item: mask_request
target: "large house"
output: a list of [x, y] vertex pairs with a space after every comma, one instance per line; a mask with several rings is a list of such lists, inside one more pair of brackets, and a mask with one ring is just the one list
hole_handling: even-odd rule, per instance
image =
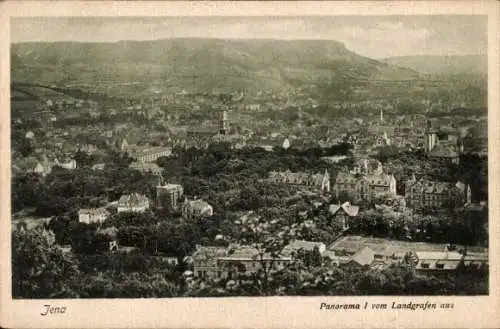
[[162, 174], [163, 170], [163, 169], [156, 164], [154, 163], [136, 162], [134, 162], [130, 164], [130, 168], [137, 170], [143, 173], [147, 173], [149, 172], [156, 176], [160, 176]]
[[454, 204], [462, 205], [471, 202], [471, 190], [470, 186], [460, 182], [454, 184], [446, 182], [426, 180], [422, 179], [418, 180], [414, 177], [406, 182], [405, 193], [406, 204], [411, 207], [416, 209], [420, 209], [428, 207], [441, 207], [447, 204], [451, 205]]
[[172, 153], [172, 149], [167, 147], [141, 147], [134, 144], [130, 144], [124, 139], [121, 145], [121, 150], [128, 153], [131, 157], [136, 159], [139, 162], [152, 162], [156, 161], [159, 157], [169, 157]]
[[269, 173], [269, 181], [279, 184], [295, 185], [310, 188], [328, 192], [330, 191], [330, 178], [329, 174], [327, 170], [322, 174], [318, 173], [315, 174], [299, 172], [295, 173], [288, 170], [284, 172], [279, 172], [273, 171]]
[[65, 162], [60, 162], [57, 158], [52, 161], [50, 161], [47, 159], [41, 162], [39, 162], [31, 169], [29, 171], [40, 174], [44, 176], [49, 174], [51, 173], [53, 168], [56, 167], [60, 167], [68, 170], [72, 170], [76, 168], [77, 166], [76, 162], [73, 158]]
[[186, 219], [194, 219], [204, 217], [208, 217], [213, 215], [213, 207], [205, 201], [200, 199], [194, 200], [189, 201], [186, 199], [182, 207], [182, 216]]
[[392, 175], [382, 173], [377, 175], [368, 175], [359, 177], [359, 176], [353, 174], [340, 172], [337, 176], [334, 187], [334, 192], [337, 198], [343, 193], [347, 193], [352, 194], [355, 198], [365, 200], [372, 200], [377, 193], [385, 193], [396, 194], [396, 178]]
[[326, 249], [326, 245], [321, 242], [316, 242], [301, 240], [294, 240], [284, 247], [281, 254], [285, 256], [290, 256], [292, 257], [296, 255], [301, 251], [306, 252], [313, 252], [316, 248], [321, 256]]
[[78, 212], [78, 216], [79, 222], [90, 224], [91, 223], [100, 223], [107, 219], [108, 218], [110, 214], [106, 209], [101, 207], [101, 208], [80, 209]]
[[356, 217], [359, 211], [359, 207], [351, 205], [349, 202], [346, 202], [341, 205], [339, 204], [331, 204], [329, 207], [329, 212], [332, 216], [332, 223], [336, 222], [342, 224], [343, 230], [349, 229], [349, 225], [350, 219]]
[[164, 185], [160, 183], [156, 188], [157, 196], [157, 208], [166, 210], [170, 211], [177, 210], [180, 206], [181, 203], [179, 202], [183, 196], [184, 190], [182, 186], [177, 184], [168, 184]]
[[149, 200], [146, 196], [136, 193], [131, 193], [133, 194], [123, 195], [118, 201], [118, 205], [117, 212], [142, 212], [146, 211], [149, 207]]
[[193, 263], [193, 272], [195, 277], [199, 277], [215, 279], [222, 279], [220, 278], [233, 279], [242, 274], [249, 274], [257, 272], [263, 265], [267, 268], [278, 269], [282, 268], [292, 261], [292, 258], [288, 256], [272, 256], [269, 254], [260, 255], [257, 249], [249, 246], [231, 245], [227, 247], [212, 247], [198, 246], [192, 257]]
[[456, 271], [460, 263], [467, 267], [473, 267], [478, 268], [488, 265], [488, 257], [487, 253], [460, 253], [456, 251], [449, 251], [445, 250], [440, 252], [416, 252], [412, 253], [412, 260], [414, 261], [416, 273], [422, 275], [444, 275]]
[[365, 158], [361, 158], [363, 159], [359, 159], [355, 162], [354, 166], [350, 172], [351, 174], [366, 175], [379, 175], [383, 173], [383, 167], [380, 161], [376, 160], [377, 159]]

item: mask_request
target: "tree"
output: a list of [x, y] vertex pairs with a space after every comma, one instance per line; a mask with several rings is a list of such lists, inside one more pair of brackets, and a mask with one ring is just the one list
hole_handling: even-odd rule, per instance
[[62, 249], [55, 245], [55, 239], [53, 233], [42, 228], [30, 230], [13, 231], [12, 235], [12, 294], [14, 298], [74, 298], [79, 296], [75, 288], [75, 281], [79, 274], [78, 264], [71, 254], [63, 253]]

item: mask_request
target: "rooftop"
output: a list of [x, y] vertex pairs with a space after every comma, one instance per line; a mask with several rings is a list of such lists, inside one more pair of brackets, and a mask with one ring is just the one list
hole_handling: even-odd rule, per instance
[[323, 245], [325, 245], [321, 242], [316, 242], [301, 240], [295, 240], [284, 247], [283, 252], [282, 250], [283, 255], [289, 255], [293, 252], [302, 249], [308, 251], [312, 251], [316, 247], [318, 247], [318, 249]]
[[347, 215], [352, 217], [357, 215], [359, 210], [359, 206], [354, 206], [349, 203], [350, 202], [345, 202], [344, 204], [340, 205], [336, 204], [332, 204], [329, 206], [329, 210], [330, 214], [335, 215], [341, 208]]

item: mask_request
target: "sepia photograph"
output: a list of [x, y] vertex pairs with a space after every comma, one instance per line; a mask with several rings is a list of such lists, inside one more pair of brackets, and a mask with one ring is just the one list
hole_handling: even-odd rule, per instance
[[67, 306], [56, 301], [95, 299], [135, 299], [208, 300], [283, 297], [321, 297], [314, 310], [348, 312], [368, 307], [358, 299], [326, 299], [333, 297], [408, 296], [379, 305], [382, 309], [443, 312], [454, 305], [416, 297], [490, 296], [490, 220], [491, 181], [488, 171], [488, 14], [335, 15], [327, 12], [315, 16], [298, 13], [294, 15], [202, 16], [39, 15], [10, 17], [10, 123], [10, 296], [14, 300], [52, 300], [36, 307], [40, 317], [65, 314]]

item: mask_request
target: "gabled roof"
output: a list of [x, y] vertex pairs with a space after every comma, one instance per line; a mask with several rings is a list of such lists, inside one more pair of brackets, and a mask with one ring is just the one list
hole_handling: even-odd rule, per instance
[[211, 246], [197, 246], [197, 250], [192, 255], [193, 259], [200, 260], [213, 260], [217, 258], [217, 257], [221, 257], [227, 255], [227, 250], [225, 247]]
[[383, 174], [366, 176], [367, 181], [368, 179], [369, 184], [374, 185], [385, 186], [389, 186], [391, 182], [394, 178], [394, 176], [392, 175], [381, 173]]
[[136, 193], [131, 193], [133, 194], [124, 195], [120, 198], [118, 202], [119, 204], [136, 205], [147, 202], [149, 202], [148, 198], [146, 196]]
[[353, 217], [358, 215], [359, 210], [359, 206], [354, 206], [349, 203], [350, 202], [345, 202], [344, 204], [340, 205], [332, 204], [329, 206], [329, 210], [330, 214], [334, 215], [341, 209], [349, 216]]
[[188, 201], [189, 206], [193, 209], [200, 210], [200, 211], [206, 208], [212, 206], [207, 202], [203, 200], [200, 199], [196, 200]]
[[80, 214], [78, 215], [86, 215], [84, 214], [91, 215], [109, 215], [109, 213], [105, 208], [101, 207], [102, 208], [96, 208], [80, 209], [78, 213]]
[[429, 154], [430, 157], [447, 158], [457, 158], [458, 154], [449, 147], [441, 144], [442, 145], [437, 145]]
[[365, 247], [359, 251], [351, 257], [352, 261], [353, 261], [363, 266], [366, 265], [370, 265], [373, 261], [375, 253], [373, 250], [368, 247]]

